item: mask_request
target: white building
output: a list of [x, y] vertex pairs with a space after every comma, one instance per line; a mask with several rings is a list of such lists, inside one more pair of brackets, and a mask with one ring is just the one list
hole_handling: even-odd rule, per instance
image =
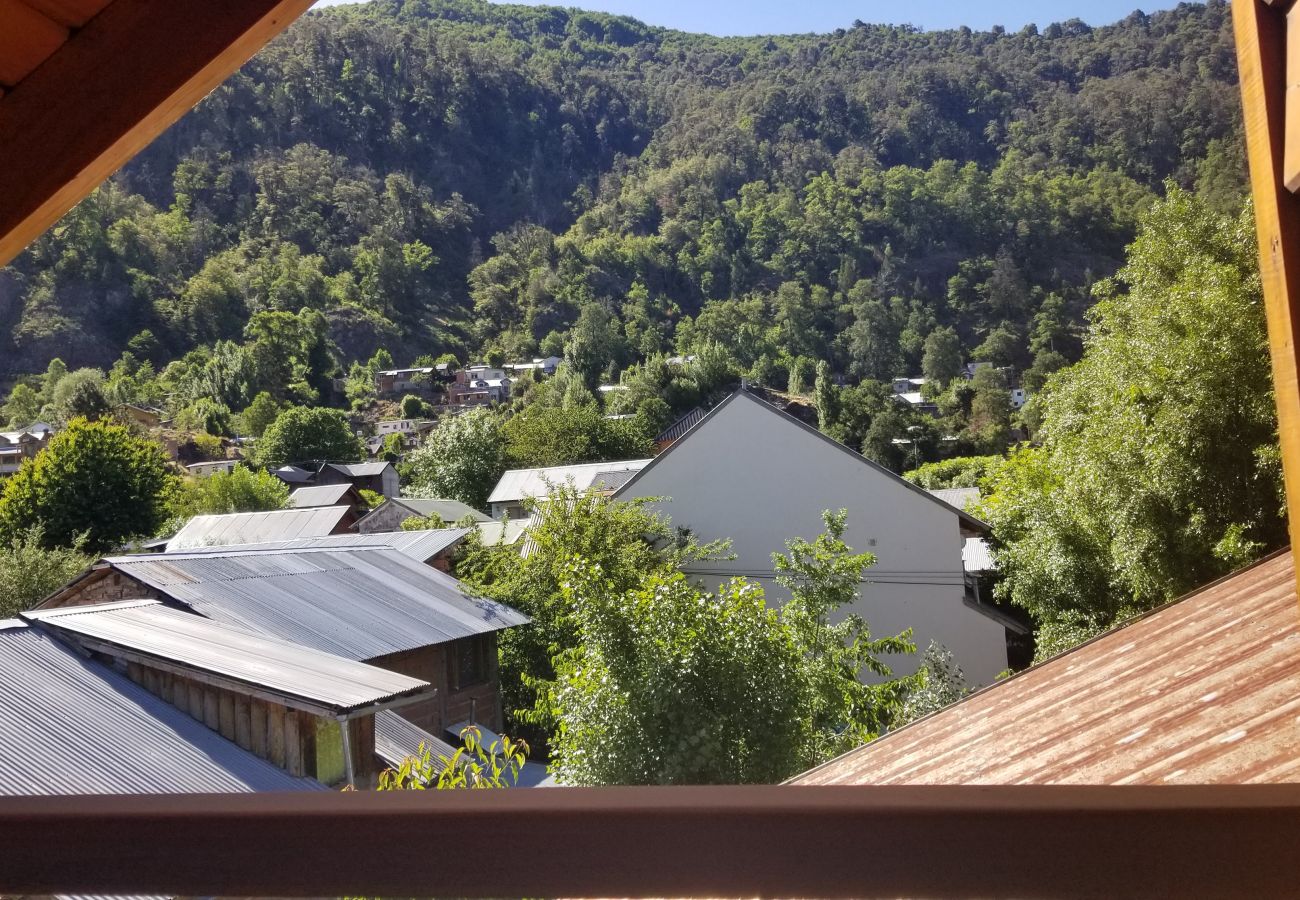
[[503, 474], [488, 499], [491, 515], [496, 520], [508, 515], [512, 521], [527, 517], [523, 502], [528, 498], [543, 499], [549, 496], [552, 488], [570, 483], [579, 491], [594, 487], [611, 492], [624, 484], [637, 472], [650, 463], [650, 458], [626, 461], [604, 462], [527, 469], [509, 470]]
[[[689, 528], [700, 540], [730, 539], [734, 559], [698, 563], [687, 569], [711, 588], [734, 575], [760, 582], [772, 598], [783, 598], [783, 590], [776, 584], [771, 559], [794, 536], [811, 540], [823, 531], [822, 510], [848, 509], [845, 541], [857, 551], [871, 551], [878, 560], [865, 574], [860, 599], [853, 608], [879, 637], [910, 629], [920, 652], [933, 640], [949, 648], [972, 684], [990, 684], [1007, 666], [1006, 633], [1003, 624], [968, 595], [963, 562], [964, 541], [987, 530], [979, 520], [920, 489], [742, 389], [723, 402], [614, 493], [615, 499], [663, 498], [654, 504], [678, 526]], [[900, 674], [915, 669], [915, 660], [894, 659], [888, 663]]]

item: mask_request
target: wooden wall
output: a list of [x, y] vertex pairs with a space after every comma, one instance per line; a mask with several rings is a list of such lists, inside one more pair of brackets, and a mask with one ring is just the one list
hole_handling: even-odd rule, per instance
[[451, 690], [448, 674], [448, 653], [453, 653], [458, 642], [420, 648], [366, 660], [370, 664], [429, 682], [438, 689], [432, 698], [399, 708], [397, 712], [409, 721], [440, 738], [445, 738], [444, 730], [451, 725], [470, 719], [472, 710], [476, 722], [498, 732], [503, 728], [496, 637], [493, 633], [483, 637], [488, 643], [488, 677], [484, 682], [455, 691]]

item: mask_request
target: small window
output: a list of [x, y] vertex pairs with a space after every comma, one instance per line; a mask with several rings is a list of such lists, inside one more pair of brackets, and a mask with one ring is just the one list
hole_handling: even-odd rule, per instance
[[489, 668], [488, 652], [490, 646], [488, 636], [481, 635], [456, 641], [451, 649], [449, 661], [449, 681], [451, 690], [461, 690], [487, 681]]

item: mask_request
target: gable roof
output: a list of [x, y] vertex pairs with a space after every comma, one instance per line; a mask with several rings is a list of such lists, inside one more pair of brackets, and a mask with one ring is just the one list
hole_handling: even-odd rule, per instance
[[[269, 542], [214, 548], [217, 552], [234, 551], [274, 551], [324, 549], [334, 548], [341, 549], [376, 547], [393, 549], [421, 563], [426, 563], [439, 554], [455, 546], [469, 534], [470, 528], [448, 528], [412, 531], [378, 532], [363, 534], [343, 534], [294, 539], [286, 541]], [[196, 548], [195, 552], [202, 552], [205, 548]]]
[[888, 469], [870, 460], [791, 415], [756, 396], [745, 387], [741, 387], [707, 413], [682, 437], [637, 471], [635, 475], [613, 493], [617, 500], [663, 460], [667, 458], [694, 435], [703, 429], [729, 405], [739, 400], [752, 402], [784, 421], [794, 425], [811, 435], [837, 449], [931, 502], [939, 504], [957, 515], [963, 526], [974, 531], [988, 532], [988, 525], [977, 518], [904, 479]]
[[453, 523], [471, 515], [476, 521], [490, 521], [490, 517], [458, 500], [427, 498], [397, 497], [387, 499], [358, 522], [356, 527], [360, 528], [365, 521], [391, 505], [395, 505], [406, 509], [412, 517], [426, 518], [435, 513], [446, 522]]
[[353, 547], [342, 549], [272, 550], [213, 550], [111, 557], [82, 577], [100, 577], [110, 569], [124, 573], [175, 601], [207, 617], [349, 659], [363, 660], [491, 632], [529, 622], [527, 617], [506, 605], [472, 595], [458, 580], [388, 547]]
[[293, 489], [289, 496], [290, 508], [307, 508], [340, 505], [350, 505], [351, 498], [355, 497], [353, 485], [346, 483], [306, 486]]
[[350, 478], [372, 477], [382, 475], [385, 469], [392, 468], [392, 464], [386, 461], [377, 461], [373, 462], [351, 463], [328, 463], [324, 466]]
[[541, 498], [548, 496], [552, 485], [560, 485], [571, 480], [578, 490], [584, 490], [611, 479], [617, 479], [621, 473], [641, 471], [653, 462], [650, 458], [624, 461], [588, 463], [560, 466], [508, 470], [501, 477], [488, 499], [488, 503], [500, 503], [521, 500], [527, 497]]
[[697, 406], [676, 420], [656, 436], [655, 443], [661, 443], [675, 441], [679, 439], [707, 414], [705, 409]]
[[433, 685], [395, 672], [329, 654], [162, 605], [156, 600], [133, 600], [29, 612], [21, 617], [51, 629], [87, 650], [101, 650], [112, 655], [125, 650], [125, 657], [156, 661], [209, 675], [270, 694], [288, 706], [321, 715], [350, 715], [401, 700], [414, 700], [433, 693]]
[[1289, 550], [1281, 552], [797, 777], [795, 784], [1115, 784], [1293, 782], [1300, 779], [1300, 620], [1297, 616], [1294, 563]]
[[194, 516], [167, 543], [167, 552], [242, 544], [260, 543], [304, 537], [318, 537], [328, 535], [339, 529], [350, 508], [345, 506], [321, 506], [314, 507], [261, 512]]
[[85, 658], [50, 635], [17, 619], [0, 621], [0, 741], [0, 794], [13, 795], [244, 792], [326, 789], [314, 780], [293, 776], [240, 747], [108, 667]]

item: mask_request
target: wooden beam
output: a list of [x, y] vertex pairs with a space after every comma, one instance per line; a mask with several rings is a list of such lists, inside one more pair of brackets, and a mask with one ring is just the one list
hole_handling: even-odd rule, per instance
[[19, 0], [0, 0], [0, 84], [8, 86], [16, 85], [62, 46], [69, 36], [69, 30]]
[[107, 0], [22, 0], [26, 5], [36, 10], [48, 18], [66, 27], [78, 28], [84, 25], [95, 15], [108, 5]]
[[1286, 66], [1283, 175], [1286, 188], [1293, 193], [1300, 191], [1300, 7], [1293, 7], [1286, 14]]
[[0, 100], [0, 266], [5, 264], [201, 99], [313, 3], [308, 0], [115, 0]]
[[1295, 840], [1300, 831], [1300, 784], [1260, 785], [1070, 786], [1058, 785], [810, 787], [774, 786], [521, 789], [489, 791], [329, 792], [0, 798], [1, 892], [7, 895], [78, 895], [492, 897], [816, 897], [1267, 898], [1295, 896]]
[[1300, 356], [1296, 355], [1300, 342], [1300, 200], [1286, 189], [1283, 172], [1286, 137], [1286, 13], [1259, 0], [1240, 0], [1232, 5], [1249, 165], [1255, 208], [1261, 277], [1267, 320], [1292, 547], [1300, 547]]

